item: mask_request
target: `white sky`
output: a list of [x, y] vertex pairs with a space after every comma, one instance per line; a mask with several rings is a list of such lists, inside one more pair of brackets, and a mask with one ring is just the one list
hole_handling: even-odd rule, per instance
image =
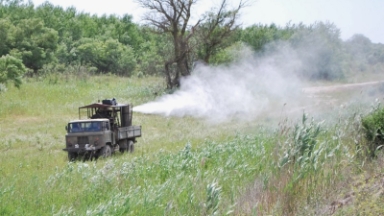
[[[242, 23], [246, 26], [259, 23], [264, 24], [274, 23], [280, 26], [285, 26], [289, 21], [296, 24], [301, 22], [305, 24], [311, 24], [317, 21], [328, 21], [335, 24], [341, 31], [341, 38], [345, 40], [350, 38], [352, 35], [357, 33], [362, 34], [369, 38], [375, 43], [384, 43], [384, 0], [254, 0], [253, 4], [242, 11]], [[92, 0], [49, 0], [52, 4], [61, 6], [65, 8], [73, 5], [79, 11], [100, 15], [105, 14], [114, 14], [119, 15], [128, 14], [133, 15], [133, 22], [139, 22], [142, 14], [144, 10], [137, 5], [133, 0]], [[220, 2], [220, 0], [200, 0], [198, 7], [196, 11], [201, 12]], [[46, 0], [32, 0], [36, 7]], [[230, 0], [237, 3], [240, 0]]]

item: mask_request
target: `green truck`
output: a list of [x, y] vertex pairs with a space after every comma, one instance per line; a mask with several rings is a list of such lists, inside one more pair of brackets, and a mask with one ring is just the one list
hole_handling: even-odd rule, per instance
[[128, 104], [118, 104], [115, 99], [110, 100], [102, 100], [102, 102], [95, 103], [85, 106], [79, 107], [79, 119], [77, 120], [70, 121], [65, 128], [67, 133], [65, 137], [66, 146], [63, 150], [68, 153], [68, 158], [71, 162], [78, 158], [89, 159], [96, 159], [100, 157], [106, 157], [111, 156], [115, 151], [126, 152], [133, 152], [136, 141], [136, 138], [141, 137], [141, 126], [136, 126], [132, 125], [132, 106]]

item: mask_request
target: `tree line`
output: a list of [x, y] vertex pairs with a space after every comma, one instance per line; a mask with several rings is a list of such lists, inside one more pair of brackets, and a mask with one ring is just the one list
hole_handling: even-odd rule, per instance
[[[340, 31], [334, 24], [319, 22], [309, 25], [288, 23], [284, 26], [257, 24], [243, 28], [238, 22], [242, 8], [247, 6], [247, 1], [240, 1], [236, 7], [229, 7], [227, 0], [222, 0], [221, 4], [202, 15], [199, 20], [192, 21], [190, 16], [197, 1], [175, 0], [138, 0], [142, 7], [148, 9], [149, 13], [144, 15], [144, 24], [133, 23], [131, 15], [96, 15], [78, 11], [73, 7], [63, 8], [48, 2], [36, 6], [29, 1], [17, 0], [0, 0], [0, 85], [10, 80], [18, 87], [21, 83], [21, 76], [39, 76], [46, 73], [78, 73], [80, 70], [99, 74], [110, 73], [123, 76], [140, 76], [153, 75], [164, 76], [168, 89], [178, 87], [181, 77], [190, 75], [196, 61], [200, 61], [210, 65], [225, 64], [235, 61], [237, 57], [230, 52], [242, 46], [249, 46], [256, 54], [267, 53], [278, 48], [282, 42], [296, 49], [303, 51], [301, 57], [311, 65], [304, 69], [301, 75], [306, 78], [330, 80], [341, 78], [350, 71], [382, 70], [384, 61], [384, 44], [373, 44], [365, 35], [356, 35], [346, 41], [340, 40]], [[317, 45], [315, 56], [308, 52], [308, 46]]]

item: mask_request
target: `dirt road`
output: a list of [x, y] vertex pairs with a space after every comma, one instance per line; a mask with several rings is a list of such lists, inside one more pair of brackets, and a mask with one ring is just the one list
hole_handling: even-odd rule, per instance
[[342, 90], [355, 89], [353, 88], [361, 87], [372, 86], [384, 83], [384, 81], [372, 81], [370, 82], [357, 83], [347, 84], [335, 85], [327, 86], [311, 87], [307, 88], [303, 88], [303, 92], [306, 93], [321, 93], [332, 92]]

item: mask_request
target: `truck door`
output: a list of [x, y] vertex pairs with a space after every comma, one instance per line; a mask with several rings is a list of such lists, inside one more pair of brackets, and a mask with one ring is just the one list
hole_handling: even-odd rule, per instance
[[111, 131], [110, 125], [111, 124], [107, 121], [102, 123], [104, 124], [103, 126], [105, 129], [105, 133], [104, 133], [105, 135], [104, 136], [106, 140], [105, 141], [106, 143], [110, 142], [112, 144], [116, 141], [113, 138], [113, 131]]

